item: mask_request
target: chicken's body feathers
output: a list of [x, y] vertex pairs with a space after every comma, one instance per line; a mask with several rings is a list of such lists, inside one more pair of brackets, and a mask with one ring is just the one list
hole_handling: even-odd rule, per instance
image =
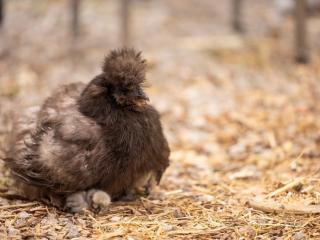
[[[169, 148], [162, 131], [159, 113], [150, 105], [140, 105], [141, 100], [147, 99], [139, 86], [143, 81], [143, 60], [134, 51], [114, 52], [106, 62], [103, 69], [110, 69], [120, 61], [118, 68], [110, 74], [100, 74], [87, 85], [80, 83], [69, 84], [61, 87], [48, 98], [41, 107], [29, 109], [16, 120], [10, 139], [6, 163], [16, 180], [16, 184], [28, 198], [48, 201], [60, 207], [64, 206], [65, 202], [70, 202], [67, 196], [83, 196], [82, 191], [90, 191], [90, 189], [100, 189], [106, 192], [114, 199], [120, 197], [141, 183], [143, 178], [146, 186], [153, 181], [159, 182], [162, 175], [169, 163]], [[129, 77], [124, 81], [114, 79], [110, 80], [110, 76], [124, 77], [127, 69], [131, 70]], [[139, 79], [134, 79], [135, 73]], [[109, 62], [113, 65], [105, 66]], [[79, 195], [73, 195], [78, 191]], [[131, 79], [135, 80], [130, 84]], [[117, 54], [122, 56], [117, 58]]]

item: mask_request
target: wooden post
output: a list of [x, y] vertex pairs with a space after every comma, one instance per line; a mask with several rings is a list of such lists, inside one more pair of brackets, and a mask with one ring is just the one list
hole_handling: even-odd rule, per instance
[[310, 59], [308, 47], [308, 43], [307, 18], [307, 8], [306, 4], [307, 4], [305, 0], [296, 0], [295, 7], [295, 52], [296, 56], [295, 57], [296, 61], [300, 63], [305, 63], [309, 62]]
[[232, 25], [233, 29], [237, 32], [244, 32], [244, 29], [242, 20], [242, 16], [243, 0], [232, 0]]
[[4, 0], [0, 0], [0, 28], [2, 28], [4, 20]]
[[130, 0], [121, 0], [121, 11], [120, 15], [121, 19], [121, 41], [123, 47], [128, 47], [128, 46], [130, 43], [130, 28], [129, 24], [130, 18]]
[[71, 0], [71, 7], [70, 5], [71, 11], [71, 31], [73, 39], [76, 39], [79, 35], [79, 17], [80, 1], [82, 0]]

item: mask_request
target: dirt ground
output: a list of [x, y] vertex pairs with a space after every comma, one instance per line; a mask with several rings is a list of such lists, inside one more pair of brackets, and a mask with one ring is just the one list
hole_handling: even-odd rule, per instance
[[[269, 1], [247, 0], [244, 20], [247, 32], [243, 35], [234, 34], [230, 28], [229, 1], [207, 0], [197, 1], [135, 0], [133, 4], [131, 25], [133, 44], [136, 48], [142, 50], [149, 63], [148, 79], [150, 83], [148, 90], [151, 102], [161, 112], [163, 125], [171, 147], [171, 163], [159, 187], [147, 198], [142, 198], [134, 202], [115, 202], [105, 212], [97, 215], [89, 212], [82, 215], [67, 214], [40, 203], [0, 198], [0, 239], [233, 239], [320, 239], [320, 117], [320, 105], [320, 59], [319, 54], [320, 18], [314, 17], [309, 20], [312, 55], [312, 62], [306, 66], [293, 64], [292, 18], [280, 16]], [[0, 34], [0, 144], [5, 145], [5, 136], [11, 126], [13, 112], [42, 102], [57, 85], [64, 83], [78, 81], [88, 82], [99, 73], [102, 60], [109, 50], [119, 46], [119, 35], [118, 2], [114, 0], [103, 0], [83, 1], [81, 20], [81, 35], [76, 42], [69, 37], [68, 0], [8, 1], [6, 23]], [[2, 168], [0, 172], [0, 189], [6, 189], [8, 180], [6, 170]]]

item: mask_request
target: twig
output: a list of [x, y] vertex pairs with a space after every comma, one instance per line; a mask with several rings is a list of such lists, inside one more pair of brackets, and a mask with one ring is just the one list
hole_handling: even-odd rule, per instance
[[178, 194], [183, 192], [183, 190], [181, 189], [177, 189], [179, 190], [169, 191], [164, 193], [165, 196], [166, 194], [166, 196]]
[[191, 230], [180, 230], [172, 231], [168, 232], [168, 235], [185, 235], [190, 234], [199, 235], [210, 234], [218, 232], [227, 228], [224, 226], [222, 227], [221, 227], [214, 229], [195, 230], [189, 229]]
[[18, 204], [14, 205], [10, 205], [0, 206], [0, 210], [8, 209], [17, 208], [29, 207], [32, 206], [39, 205], [39, 203], [37, 202], [32, 202], [30, 203]]
[[271, 200], [261, 199], [263, 200], [251, 200], [247, 202], [248, 206], [253, 208], [254, 209], [269, 213], [281, 213], [302, 214], [319, 214], [320, 212], [320, 205], [305, 205], [300, 203], [290, 204], [291, 203], [285, 204], [281, 204]]
[[100, 236], [102, 237], [98, 239], [110, 239], [116, 237], [123, 236], [124, 234], [125, 233], [121, 231], [117, 231], [115, 232], [105, 233]]
[[298, 178], [296, 179], [282, 187], [278, 189], [273, 192], [268, 194], [267, 197], [272, 197], [280, 194], [281, 193], [298, 186], [299, 185], [300, 185], [303, 179], [304, 178]]
[[39, 211], [44, 212], [42, 211], [48, 212], [48, 208], [46, 207], [40, 206], [36, 206], [36, 207], [29, 209], [28, 208], [28, 212], [35, 212]]
[[1, 192], [0, 190], [0, 197], [5, 198], [9, 200], [27, 200], [27, 198], [25, 198], [25, 197], [15, 193], [5, 192]]
[[17, 217], [16, 216], [16, 214], [13, 214], [9, 215], [3, 215], [5, 216], [1, 215], [0, 214], [0, 219], [4, 219]]
[[37, 238], [44, 238], [48, 235], [44, 234], [41, 234], [29, 232], [25, 233], [22, 234], [23, 239], [27, 239], [32, 238], [32, 239]]

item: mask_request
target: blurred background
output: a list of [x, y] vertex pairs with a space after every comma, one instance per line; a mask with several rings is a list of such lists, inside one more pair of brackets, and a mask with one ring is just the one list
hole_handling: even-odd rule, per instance
[[[297, 68], [297, 63], [307, 63], [312, 70], [318, 72], [320, 44], [319, 40], [320, 34], [320, 0], [230, 0], [226, 1], [210, 0], [187, 0], [183, 1], [159, 0], [40, 0], [1, 0], [0, 61], [0, 110], [3, 117], [11, 111], [6, 111], [20, 106], [36, 104], [58, 85], [69, 82], [80, 81], [87, 82], [99, 73], [102, 60], [109, 50], [124, 46], [134, 47], [142, 51], [148, 60], [150, 68], [148, 78], [152, 86], [149, 90], [151, 95], [156, 94], [153, 103], [158, 106], [163, 113], [174, 112], [170, 116], [187, 112], [194, 123], [193, 118], [201, 116], [197, 111], [203, 110], [205, 114], [214, 115], [222, 111], [228, 111], [235, 102], [234, 97], [242, 88], [246, 90], [259, 87], [263, 89], [285, 87], [295, 79], [287, 75]], [[5, 129], [10, 118], [1, 117], [0, 126]], [[315, 73], [311, 78], [319, 78]], [[173, 127], [179, 122], [175, 119]]]

